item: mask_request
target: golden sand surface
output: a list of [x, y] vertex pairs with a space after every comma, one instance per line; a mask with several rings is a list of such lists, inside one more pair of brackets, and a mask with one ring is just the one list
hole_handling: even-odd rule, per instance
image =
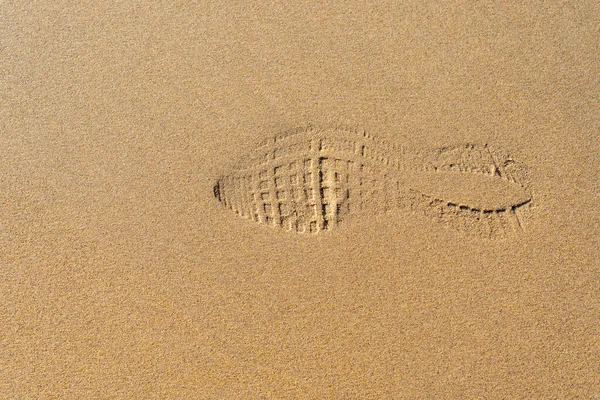
[[[596, 0], [479, 2], [413, 0], [401, 2], [206, 2], [152, 1], [109, 2], [4, 1], [0, 5], [0, 399], [572, 399], [600, 399], [600, 4]], [[295, 142], [284, 134], [313, 128], [330, 131]], [[286, 180], [279, 188], [277, 167], [284, 165]]]

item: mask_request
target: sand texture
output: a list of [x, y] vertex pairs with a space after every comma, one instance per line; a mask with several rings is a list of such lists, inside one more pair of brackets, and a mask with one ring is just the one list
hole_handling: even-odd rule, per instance
[[600, 4], [596, 1], [445, 2], [412, 0], [388, 2], [0, 2], [0, 399], [600, 399]]

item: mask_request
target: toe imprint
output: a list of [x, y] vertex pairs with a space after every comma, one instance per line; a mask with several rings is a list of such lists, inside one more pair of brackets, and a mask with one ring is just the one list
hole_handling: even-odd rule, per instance
[[344, 127], [320, 128], [307, 127], [297, 129], [264, 142], [234, 167], [232, 172], [218, 179], [214, 186], [214, 196], [227, 208], [247, 219], [301, 233], [317, 233], [332, 229], [351, 216], [359, 213], [367, 216], [386, 211], [410, 211], [426, 215], [444, 224], [477, 236], [495, 238], [517, 233], [524, 229], [520, 214], [530, 207], [532, 198], [528, 189], [529, 177], [526, 169], [508, 156], [493, 150], [488, 146], [472, 144], [421, 151], [407, 149], [375, 139], [367, 133]]

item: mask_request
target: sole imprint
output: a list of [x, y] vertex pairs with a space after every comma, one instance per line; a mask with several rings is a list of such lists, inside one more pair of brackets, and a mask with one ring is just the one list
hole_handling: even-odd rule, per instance
[[227, 208], [245, 218], [261, 223], [301, 233], [317, 233], [333, 229], [353, 215], [373, 215], [384, 212], [405, 211], [422, 214], [446, 225], [476, 236], [494, 238], [518, 233], [523, 230], [523, 218], [531, 204], [531, 195], [528, 189], [529, 179], [527, 169], [508, 156], [493, 150], [487, 145], [468, 144], [422, 151], [410, 150], [378, 140], [363, 132], [343, 127], [321, 128], [306, 127], [297, 129], [265, 141], [234, 167], [230, 173], [218, 179], [214, 186], [214, 196]]

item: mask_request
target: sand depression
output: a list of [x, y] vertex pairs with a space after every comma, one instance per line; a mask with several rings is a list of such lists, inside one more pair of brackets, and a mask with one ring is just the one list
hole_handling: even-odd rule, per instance
[[407, 210], [424, 214], [437, 221], [467, 233], [490, 238], [501, 237], [522, 232], [523, 226], [519, 213], [528, 207], [532, 199], [528, 185], [528, 170], [507, 155], [502, 154], [486, 145], [470, 144], [424, 150], [411, 150], [379, 140], [364, 132], [345, 127], [303, 127], [276, 136], [262, 143], [233, 167], [230, 172], [219, 178], [214, 185], [214, 195], [225, 207], [250, 220], [300, 233], [317, 233], [333, 229], [344, 221], [357, 214], [367, 216], [380, 213]]

